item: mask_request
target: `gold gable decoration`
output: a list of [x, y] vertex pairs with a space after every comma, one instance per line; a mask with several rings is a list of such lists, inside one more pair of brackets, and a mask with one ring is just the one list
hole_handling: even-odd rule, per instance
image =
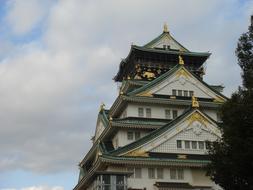
[[102, 102], [99, 109], [99, 112], [103, 110], [104, 110], [105, 106], [106, 105]]
[[167, 23], [164, 23], [163, 30], [163, 32], [169, 32]]
[[184, 61], [181, 55], [179, 55], [179, 63], [180, 65], [184, 65]]
[[189, 73], [184, 69], [184, 67], [181, 68], [181, 69], [177, 71], [177, 74], [176, 72], [177, 77], [181, 77], [182, 76], [186, 78], [190, 78], [191, 77]]
[[198, 108], [199, 106], [199, 102], [198, 102], [196, 97], [193, 95], [192, 98], [192, 107], [194, 108]]
[[207, 119], [202, 116], [202, 115], [197, 112], [194, 113], [189, 117], [188, 122], [189, 120], [189, 124], [190, 126], [193, 122], [197, 121], [204, 125], [205, 127], [207, 125], [208, 121]]
[[147, 92], [143, 92], [139, 94], [136, 95], [138, 96], [142, 96], [149, 97], [153, 97], [153, 95], [149, 92], [145, 91]]
[[125, 156], [129, 156], [142, 157], [149, 157], [148, 153], [146, 151], [142, 150], [137, 150], [130, 152], [125, 155]]

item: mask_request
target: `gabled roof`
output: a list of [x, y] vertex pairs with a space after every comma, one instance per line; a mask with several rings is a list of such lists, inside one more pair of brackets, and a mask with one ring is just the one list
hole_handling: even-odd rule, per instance
[[168, 44], [173, 43], [177, 45], [180, 49], [180, 50], [184, 51], [188, 51], [189, 53], [189, 50], [187, 49], [177, 41], [170, 35], [170, 32], [165, 32], [164, 30], [164, 32], [154, 39], [149, 42], [142, 47], [149, 48], [154, 48], [155, 45], [163, 40], [166, 40]]
[[150, 132], [149, 134], [138, 140], [125, 146], [118, 149], [110, 152], [113, 155], [122, 155], [130, 151], [134, 150], [139, 147], [143, 145], [148, 142], [149, 142], [165, 132], [174, 128], [177, 124], [185, 119], [195, 112], [197, 112], [202, 115], [210, 121], [210, 122], [215, 124], [216, 126], [217, 124], [217, 122], [215, 121], [206, 114], [200, 111], [196, 108], [189, 108], [181, 115], [167, 124], [154, 131]]
[[229, 99], [211, 86], [206, 83], [197, 76], [182, 65], [180, 65], [178, 64], [170, 70], [157, 78], [153, 80], [147, 84], [137, 89], [132, 91], [133, 92], [128, 93], [128, 95], [133, 96], [134, 96], [147, 91], [156, 85], [160, 83], [169, 77], [173, 74], [181, 69], [182, 69], [186, 72], [192, 77], [197, 80], [209, 89], [219, 96], [226, 100]]

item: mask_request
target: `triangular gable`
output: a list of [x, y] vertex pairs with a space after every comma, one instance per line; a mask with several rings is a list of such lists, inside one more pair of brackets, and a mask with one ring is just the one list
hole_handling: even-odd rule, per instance
[[97, 140], [104, 130], [108, 125], [108, 119], [107, 117], [104, 109], [103, 109], [99, 112], [97, 120], [95, 133], [94, 140], [95, 141]]
[[182, 45], [178, 42], [171, 36], [169, 32], [164, 32], [156, 38], [145, 45], [143, 46], [146, 48], [162, 48], [166, 47], [166, 49], [171, 49], [183, 51], [189, 51]]
[[[150, 152], [164, 143], [165, 143], [170, 139], [181, 133], [187, 131], [192, 130], [196, 127], [194, 126], [200, 124], [204, 131], [208, 132], [210, 134], [210, 138], [204, 140], [213, 140], [215, 135], [216, 139], [221, 137], [221, 134], [216, 123], [216, 122], [211, 119], [205, 114], [196, 109], [190, 109], [192, 110], [186, 112], [181, 116], [176, 119], [170, 123], [153, 132], [152, 132], [143, 138], [133, 143], [126, 146], [127, 147], [122, 147], [123, 151], [119, 151], [119, 155], [130, 156], [148, 156], [148, 152]], [[197, 134], [200, 131], [196, 131]]]
[[223, 95], [217, 91], [212, 88], [207, 84], [190, 72], [183, 66], [181, 65], [176, 65], [175, 67], [166, 73], [160, 76], [156, 79], [145, 85], [140, 88], [137, 89], [130, 93], [128, 94], [130, 95], [145, 96], [152, 96], [153, 94], [162, 95], [172, 95], [172, 89], [180, 90], [184, 91], [193, 91], [196, 97], [213, 99], [218, 102], [224, 102], [227, 98]]

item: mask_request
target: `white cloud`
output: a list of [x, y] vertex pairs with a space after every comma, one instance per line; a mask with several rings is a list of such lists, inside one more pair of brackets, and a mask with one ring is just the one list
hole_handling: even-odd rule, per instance
[[44, 1], [36, 0], [28, 0], [24, 1], [16, 0], [10, 0], [8, 3], [8, 8], [9, 10], [6, 19], [11, 27], [14, 34], [21, 35], [26, 33], [32, 30], [42, 19], [45, 15], [47, 11], [49, 3], [49, 0], [42, 0]]
[[[27, 187], [19, 189], [20, 190], [64, 190], [64, 188], [60, 186], [49, 187], [47, 186], [30, 186], [32, 187]], [[3, 190], [19, 190], [14, 188], [13, 188], [10, 188], [6, 189], [0, 189]]]
[[30, 187], [23, 188], [20, 190], [64, 190], [64, 188], [59, 186], [52, 187], [42, 186], [34, 186]]

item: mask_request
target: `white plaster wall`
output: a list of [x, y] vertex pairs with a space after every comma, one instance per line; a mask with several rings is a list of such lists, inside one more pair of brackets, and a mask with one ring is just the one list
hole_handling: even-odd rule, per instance
[[182, 114], [183, 113], [185, 109], [184, 107], [168, 106], [162, 106], [151, 104], [128, 104], [127, 110], [128, 116], [129, 117], [138, 117], [138, 108], [140, 107], [144, 108], [144, 117], [146, 117], [145, 109], [147, 108], [151, 108], [151, 116], [152, 118], [156, 118], [165, 119], [165, 111], [166, 109], [170, 109], [171, 111], [171, 117], [172, 115], [172, 110], [177, 110], [178, 112], [178, 116]]
[[164, 172], [164, 178], [162, 179], [149, 179], [148, 174], [148, 168], [142, 168], [142, 178], [128, 178], [128, 187], [135, 188], [139, 188], [143, 189], [145, 186], [147, 190], [154, 190], [155, 188], [154, 184], [159, 181], [160, 182], [186, 182], [191, 183], [192, 181], [192, 179], [190, 169], [184, 169], [184, 180], [171, 180], [170, 177], [170, 173], [169, 168], [163, 168]]
[[[172, 110], [177, 110], [178, 112], [178, 116], [180, 116], [185, 110], [186, 109], [190, 107], [184, 106], [186, 107], [169, 106], [159, 105], [149, 104], [151, 105], [145, 104], [136, 104], [130, 103], [126, 108], [127, 117], [138, 117], [138, 109], [139, 107], [144, 108], [144, 117], [146, 117], [145, 109], [147, 108], [151, 108], [151, 116], [152, 118], [156, 118], [165, 119], [165, 110], [171, 110], [171, 118], [172, 116]], [[206, 114], [214, 120], [217, 121], [217, 110], [209, 109], [202, 109], [205, 114]]]
[[118, 139], [118, 146], [121, 147], [122, 147], [135, 141], [135, 139], [131, 140], [128, 140], [127, 136], [127, 132], [129, 131], [136, 132], [134, 131], [139, 131], [140, 133], [140, 138], [141, 138], [148, 134], [148, 133], [149, 132], [140, 130], [132, 129], [122, 129], [118, 131], [117, 132], [113, 138], [112, 137], [112, 142], [115, 149], [116, 139]]
[[182, 75], [180, 77], [176, 75], [176, 72], [174, 75], [168, 78], [159, 84], [158, 84], [149, 91], [152, 93], [157, 94], [168, 95], [172, 95], [172, 89], [181, 90], [194, 91], [194, 95], [197, 97], [204, 98], [214, 98], [216, 97], [216, 93], [211, 90], [204, 85], [202, 83], [195, 79], [194, 78], [186, 77]]
[[193, 168], [191, 169], [192, 177], [192, 185], [195, 186], [211, 186], [215, 189], [220, 189], [220, 187], [219, 187], [211, 180], [209, 176], [206, 176], [206, 171], [202, 169], [198, 168]]

